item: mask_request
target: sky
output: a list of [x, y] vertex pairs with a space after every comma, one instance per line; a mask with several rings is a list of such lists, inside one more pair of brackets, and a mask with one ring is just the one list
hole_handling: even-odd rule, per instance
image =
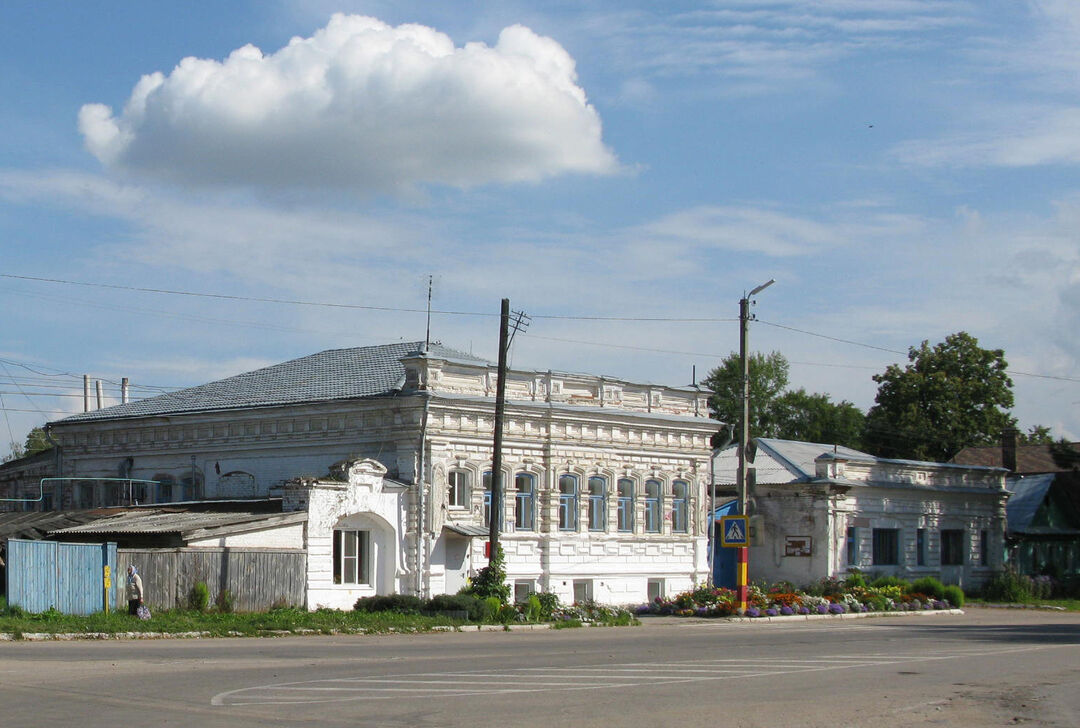
[[1080, 4], [1069, 0], [790, 0], [503, 2], [67, 2], [6, 0], [0, 7], [0, 405], [0, 456], [36, 426], [82, 409], [82, 374], [102, 381], [106, 405], [117, 403], [122, 376], [140, 398], [329, 349], [425, 339], [430, 281], [432, 340], [495, 360], [501, 298], [532, 319], [514, 341], [512, 365], [675, 385], [697, 382], [738, 346], [739, 299], [762, 282], [776, 282], [755, 297], [750, 349], [781, 352], [791, 362], [790, 385], [869, 408], [878, 389], [872, 377], [919, 345], [964, 330], [1008, 358], [1020, 427], [1049, 426], [1054, 437], [1080, 439]]

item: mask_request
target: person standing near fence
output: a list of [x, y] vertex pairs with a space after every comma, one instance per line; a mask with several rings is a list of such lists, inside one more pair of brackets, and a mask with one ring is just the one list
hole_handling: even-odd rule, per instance
[[133, 616], [137, 615], [138, 609], [143, 603], [144, 597], [144, 592], [143, 583], [135, 565], [129, 565], [127, 569], [127, 594], [129, 614]]

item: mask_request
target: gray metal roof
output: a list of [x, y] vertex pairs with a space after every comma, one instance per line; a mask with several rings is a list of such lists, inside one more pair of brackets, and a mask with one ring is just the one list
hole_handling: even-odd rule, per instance
[[[385, 345], [329, 350], [194, 387], [138, 401], [71, 416], [60, 420], [57, 424], [142, 417], [370, 397], [387, 394], [399, 386], [404, 376], [402, 358], [418, 352], [424, 342], [401, 342]], [[472, 364], [489, 365], [489, 361], [437, 344], [429, 345], [427, 356]]]
[[111, 535], [115, 534], [138, 535], [178, 534], [187, 539], [196, 538], [205, 535], [221, 535], [225, 533], [240, 533], [302, 522], [307, 518], [307, 512], [276, 513], [254, 512], [222, 512], [186, 511], [173, 507], [157, 509], [134, 509], [79, 525], [56, 529], [49, 532], [52, 537], [79, 534]]
[[1011, 494], [1006, 505], [1007, 529], [1010, 533], [1023, 533], [1031, 530], [1031, 523], [1039, 509], [1045, 500], [1048, 492], [1056, 477], [1055, 473], [1043, 474], [1007, 479], [1006, 488]]

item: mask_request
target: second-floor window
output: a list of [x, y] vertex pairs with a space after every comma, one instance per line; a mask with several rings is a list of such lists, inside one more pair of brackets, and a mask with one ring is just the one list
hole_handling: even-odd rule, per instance
[[630, 479], [620, 479], [617, 484], [618, 509], [617, 514], [617, 528], [619, 532], [632, 532], [634, 528], [634, 482]]
[[662, 483], [657, 480], [647, 480], [645, 483], [645, 531], [649, 533], [659, 533], [661, 529], [662, 500], [661, 493]]
[[674, 481], [672, 485], [672, 531], [678, 533], [687, 533], [689, 528], [688, 520], [689, 484], [684, 481]]
[[527, 473], [518, 473], [515, 477], [515, 530], [530, 531], [535, 530], [535, 513], [536, 481], [535, 476]]
[[565, 531], [576, 531], [578, 518], [578, 478], [570, 474], [564, 474], [559, 477], [558, 485], [559, 489], [559, 529]]
[[455, 470], [448, 472], [448, 503], [451, 508], [464, 508], [468, 507], [469, 497], [469, 473], [466, 471]]
[[606, 490], [607, 482], [605, 478], [597, 476], [589, 477], [588, 484], [589, 491], [588, 498], [588, 526], [590, 531], [604, 531], [606, 527]]

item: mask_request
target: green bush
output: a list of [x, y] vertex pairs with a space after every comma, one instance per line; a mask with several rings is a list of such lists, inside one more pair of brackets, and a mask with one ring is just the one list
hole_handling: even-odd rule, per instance
[[894, 575], [883, 575], [876, 578], [870, 585], [871, 587], [876, 589], [878, 588], [898, 586], [907, 590], [910, 586], [909, 582], [901, 578]]
[[1032, 598], [1030, 579], [1021, 575], [1011, 567], [995, 574], [983, 587], [981, 594], [984, 599], [989, 601], [1010, 602], [1026, 602]]
[[194, 584], [189, 595], [188, 605], [192, 610], [200, 612], [205, 612], [208, 608], [210, 600], [208, 585], [201, 581]]
[[508, 624], [512, 622], [518, 621], [522, 614], [513, 605], [501, 605], [497, 613], [497, 621], [504, 624]]
[[558, 596], [554, 593], [550, 592], [541, 592], [533, 595], [539, 600], [541, 608], [540, 617], [541, 621], [550, 621], [555, 611], [559, 609], [560, 603]]
[[538, 622], [542, 621], [542, 606], [540, 601], [535, 594], [530, 594], [528, 598], [523, 604], [523, 612], [528, 622]]
[[965, 595], [962, 589], [956, 585], [946, 585], [943, 590], [944, 598], [951, 606], [958, 608], [963, 606], [965, 602]]
[[394, 612], [404, 614], [418, 614], [424, 606], [423, 600], [418, 597], [411, 595], [392, 594], [380, 596], [364, 597], [357, 600], [354, 606], [354, 610], [368, 612]]
[[494, 621], [497, 617], [503, 605], [502, 600], [497, 596], [490, 596], [481, 600], [482, 608], [482, 612], [481, 617], [482, 621]]
[[231, 592], [228, 589], [220, 591], [215, 599], [215, 606], [218, 612], [223, 614], [232, 613], [234, 610], [234, 598]]
[[479, 570], [469, 587], [468, 592], [482, 598], [495, 597], [499, 599], [500, 606], [509, 602], [510, 598], [510, 587], [506, 582], [506, 575], [504, 567], [504, 557], [501, 547], [497, 547], [487, 566]]
[[867, 585], [866, 579], [862, 573], [858, 571], [853, 571], [848, 574], [845, 580], [845, 585], [849, 590], [856, 587], [860, 587], [865, 588]]
[[481, 599], [471, 593], [459, 593], [454, 595], [446, 594], [436, 595], [429, 600], [424, 608], [424, 612], [466, 612], [469, 620], [478, 621], [482, 619], [484, 610]]
[[944, 599], [944, 586], [941, 581], [933, 577], [922, 577], [912, 582], [910, 588], [911, 593], [923, 594], [938, 600]]

